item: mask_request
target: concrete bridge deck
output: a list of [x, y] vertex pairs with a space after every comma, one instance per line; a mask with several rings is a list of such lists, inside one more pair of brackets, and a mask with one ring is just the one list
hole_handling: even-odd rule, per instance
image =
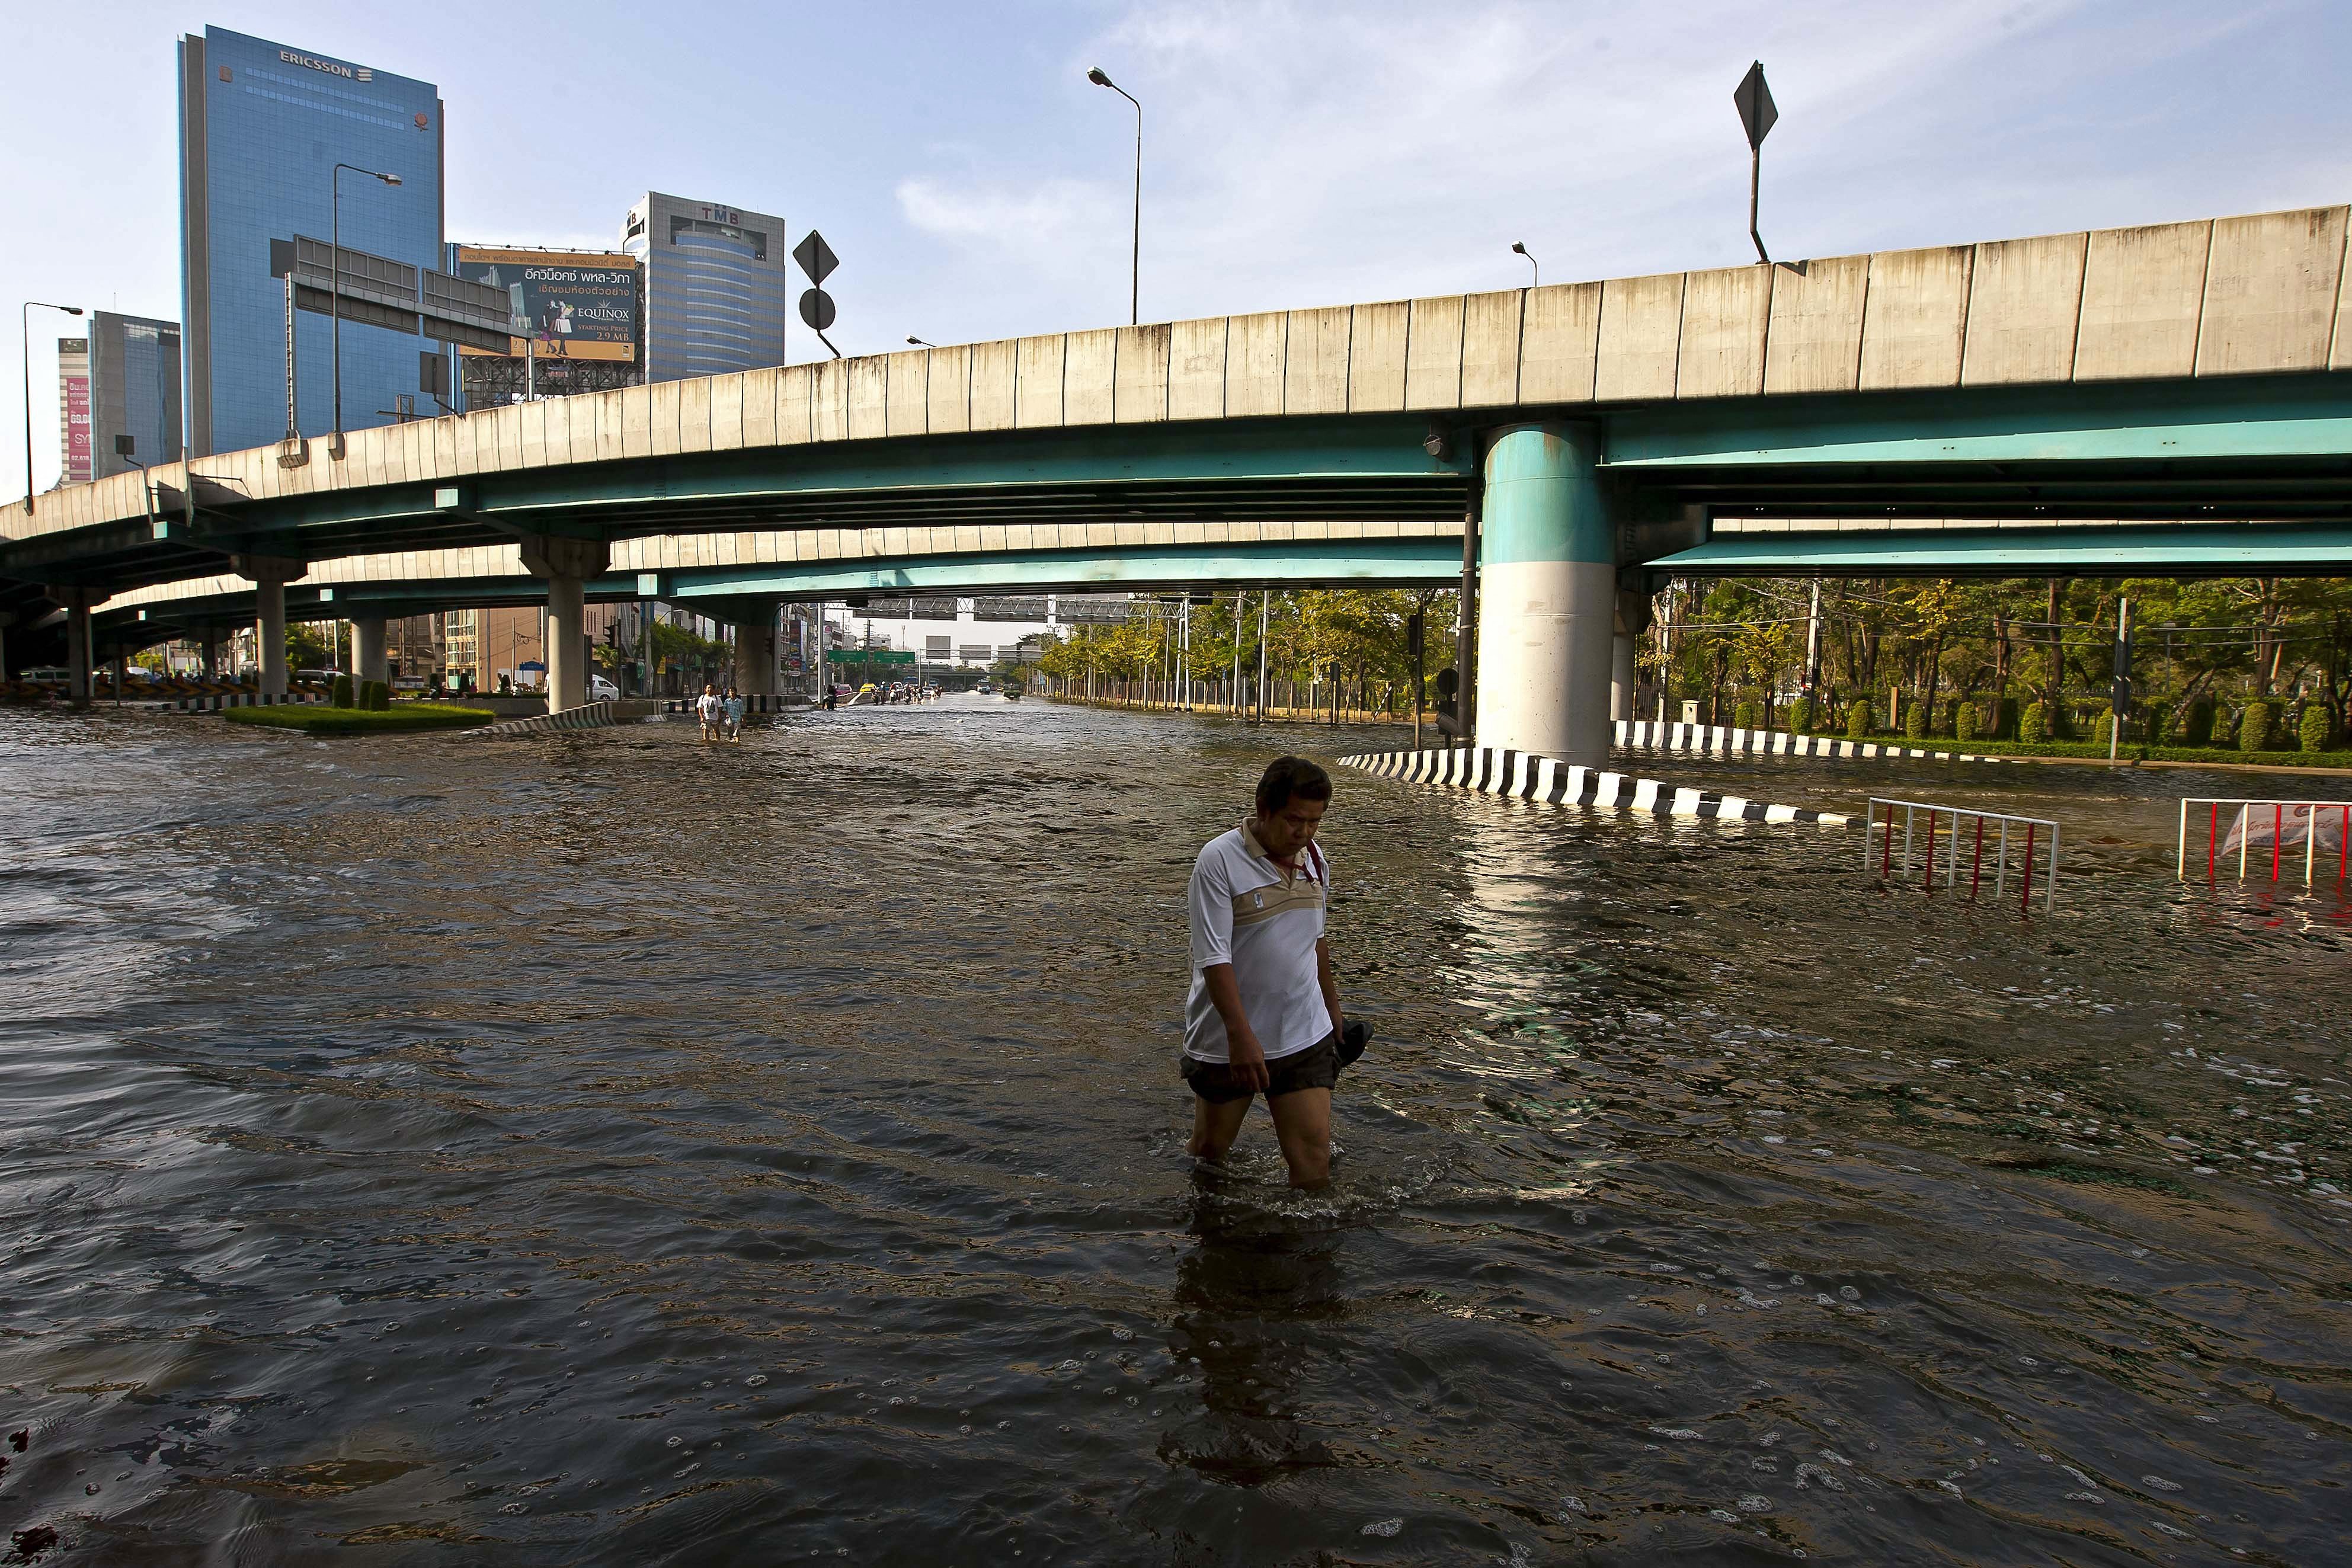
[[[551, 620], [565, 626], [629, 540], [959, 524], [1005, 529], [953, 564], [819, 566], [778, 559], [732, 583], [740, 595], [1048, 583], [1086, 556], [1118, 564], [1074, 582], [1144, 580], [1210, 563], [1117, 532], [1059, 553], [1013, 543], [1022, 526], [1443, 525], [1482, 511], [1478, 690], [1483, 740], [1580, 761], [1606, 747], [1589, 683], [1641, 616], [1619, 569], [1666, 558], [1689, 570], [1871, 570], [1894, 550], [1725, 549], [1703, 537], [1708, 520], [1899, 519], [2167, 521], [2180, 555], [2220, 567], [2268, 559], [2317, 571], [2341, 561], [2352, 514], [2352, 375], [2347, 207], [2332, 207], [1735, 268], [1050, 334], [670, 383], [496, 409], [210, 458], [157, 469], [152, 499], [136, 474], [73, 487], [0, 510], [0, 575], [79, 615], [125, 590], [234, 570], [253, 580], [265, 627], [284, 615], [284, 586], [340, 558], [505, 544], [545, 584]], [[2143, 532], [2128, 564], [2084, 534], [2035, 552], [1977, 550], [1971, 570], [2167, 569], [2164, 537]], [[1412, 547], [1358, 543], [1370, 565], [1425, 571], [1426, 533]], [[1215, 568], [1275, 579], [1264, 552]], [[2212, 532], [2230, 523], [2270, 528], [2261, 543]], [[1293, 561], [1315, 581], [1339, 560]]]
[[[2249, 409], [2263, 396], [2212, 384], [2352, 368], [2345, 206], [1750, 267], [1048, 334], [641, 386], [349, 433], [340, 458], [323, 437], [156, 468], [165, 517], [154, 529], [137, 474], [69, 487], [0, 510], [0, 575], [121, 584], [198, 571], [208, 549], [271, 547], [306, 557], [477, 541], [521, 529], [593, 529], [602, 536], [808, 523], [1107, 516], [1269, 516], [1430, 520], [1458, 505], [1475, 452], [1412, 461], [1427, 429], [1585, 411], [1616, 413], [1607, 461], [1716, 504], [1747, 504], [1756, 468], [2144, 460], [2160, 463], [2336, 458], [2346, 450], [2342, 392], [2293, 394], [2293, 408]], [[1986, 505], [2034, 504], [2005, 475], [1980, 474]], [[2149, 399], [2142, 383], [2190, 383], [2196, 393]], [[1982, 394], [2062, 388], [2064, 398], [2018, 401]], [[2275, 487], [2284, 506], [2308, 507], [2312, 488]], [[2252, 419], [2271, 437], [2249, 447], [2230, 431]], [[85, 535], [65, 550], [26, 548], [59, 533]], [[1710, 476], [1736, 468], [1752, 481], [1709, 487]], [[1864, 395], [1976, 393], [1963, 401]], [[2172, 431], [2184, 422], [2207, 432], [2184, 445]], [[1851, 488], [1818, 502], [1853, 510]], [[553, 489], [520, 482], [562, 471]]]

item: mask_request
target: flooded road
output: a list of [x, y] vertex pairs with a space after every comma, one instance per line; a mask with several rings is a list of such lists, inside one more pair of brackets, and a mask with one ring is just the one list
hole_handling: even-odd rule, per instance
[[0, 1183], [9, 1245], [0, 1279], [0, 1518], [53, 1563], [2327, 1563], [2352, 1535], [2352, 913], [2334, 897], [2172, 884], [2173, 800], [2277, 781], [2042, 768], [1623, 758], [1631, 772], [1810, 805], [1928, 790], [2065, 821], [2070, 853], [2054, 920], [1865, 885], [1854, 837], [1814, 828], [1600, 816], [1339, 775], [1327, 827], [1343, 993], [1378, 1037], [1336, 1095], [1337, 1185], [1295, 1196], [1257, 1111], [1229, 1173], [1201, 1174], [1183, 1153], [1181, 889], [1197, 846], [1235, 821], [1267, 756], [1386, 749], [1397, 731], [1294, 730], [970, 699], [804, 718], [710, 749], [682, 723], [501, 742], [425, 736], [319, 742], [189, 720], [0, 712]]

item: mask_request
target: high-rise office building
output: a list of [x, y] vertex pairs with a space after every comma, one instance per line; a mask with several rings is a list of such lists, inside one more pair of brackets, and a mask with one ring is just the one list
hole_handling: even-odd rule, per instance
[[621, 247], [643, 266], [646, 307], [644, 336], [646, 380], [656, 382], [778, 365], [784, 363], [788, 245], [782, 217], [650, 192], [632, 207], [625, 223]]
[[89, 341], [84, 337], [57, 339], [60, 451], [59, 483], [83, 482], [92, 478], [91, 455]]
[[[434, 85], [211, 26], [179, 42], [185, 405], [189, 447], [195, 456], [271, 444], [287, 431], [285, 285], [270, 272], [272, 240], [330, 239], [337, 163], [354, 166], [341, 173], [341, 237], [343, 246], [430, 270], [440, 264], [443, 229], [443, 106]], [[419, 392], [419, 351], [431, 345], [418, 337], [345, 320], [341, 330], [343, 427], [362, 428], [389, 422], [399, 397]], [[307, 312], [297, 318], [298, 428], [306, 436], [331, 428], [331, 321]], [[391, 174], [401, 183], [390, 187], [370, 174]]]
[[[89, 413], [92, 477], [100, 479], [131, 470], [136, 465], [152, 466], [179, 460], [183, 445], [181, 337], [179, 323], [103, 311], [93, 311], [89, 345]], [[117, 453], [117, 437], [130, 436], [134, 447], [129, 458]]]

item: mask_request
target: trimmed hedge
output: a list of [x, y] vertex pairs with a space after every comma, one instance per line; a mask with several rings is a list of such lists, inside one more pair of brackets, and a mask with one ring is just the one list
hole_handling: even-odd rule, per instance
[[2316, 752], [2327, 750], [2331, 728], [2329, 712], [2322, 703], [2305, 703], [2298, 727], [2298, 742], [2300, 750], [2306, 752]]
[[383, 710], [292, 704], [231, 708], [223, 710], [223, 717], [232, 722], [255, 727], [287, 730], [311, 734], [351, 734], [471, 728], [496, 721], [497, 715], [488, 710], [443, 704], [417, 702]]
[[2095, 747], [2102, 748], [2109, 746], [2116, 721], [2112, 707], [2102, 711], [2094, 727], [2093, 743]]
[[1759, 703], [1753, 700], [1745, 700], [1735, 704], [1733, 714], [1734, 727], [1745, 730], [1753, 730], [1759, 727], [1761, 714]]
[[332, 678], [331, 689], [331, 705], [337, 709], [351, 710], [358, 706], [354, 700], [353, 680], [349, 675], [338, 675]]
[[1808, 697], [1801, 697], [1792, 700], [1783, 710], [1784, 728], [1792, 735], [1801, 735], [1810, 731], [1813, 723], [1814, 699]]
[[1874, 710], [1870, 699], [1856, 699], [1848, 708], [1846, 733], [1849, 739], [1858, 741], [1869, 740], [1875, 731]]
[[1979, 705], [1963, 700], [1956, 705], [1954, 715], [1956, 739], [1962, 742], [1973, 742], [1981, 737], [1982, 731], [1979, 716]]
[[2268, 751], [2273, 717], [2273, 705], [2267, 701], [2257, 700], [2248, 703], [2242, 713], [2238, 731], [2237, 748], [2242, 753]]
[[2216, 713], [2215, 705], [2210, 699], [2200, 699], [2191, 704], [2188, 711], [2180, 738], [2185, 746], [2200, 747], [2211, 743]]
[[1906, 706], [1903, 721], [1903, 731], [1906, 737], [1916, 740], [1927, 738], [1931, 727], [1932, 705], [1927, 701], [1916, 700]]
[[2018, 731], [2018, 739], [2021, 743], [2032, 745], [2046, 743], [2053, 739], [2047, 706], [2039, 700], [2027, 705], [2021, 713]]

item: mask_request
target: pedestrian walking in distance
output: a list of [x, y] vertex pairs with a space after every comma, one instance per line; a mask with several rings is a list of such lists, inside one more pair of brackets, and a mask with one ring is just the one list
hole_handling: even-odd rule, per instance
[[730, 742], [740, 743], [741, 728], [746, 709], [746, 700], [731, 684], [727, 689], [723, 701], [726, 728], [726, 737]]
[[718, 740], [724, 710], [722, 700], [719, 696], [714, 685], [707, 682], [696, 705], [700, 728], [701, 739], [708, 743]]
[[1191, 971], [1181, 1073], [1196, 1098], [1190, 1152], [1202, 1161], [1221, 1161], [1238, 1135], [1255, 1095], [1265, 1093], [1293, 1187], [1317, 1188], [1328, 1183], [1330, 1157], [1330, 1099], [1339, 1070], [1361, 1054], [1368, 1032], [1363, 1025], [1346, 1025], [1325, 935], [1332, 871], [1315, 838], [1333, 793], [1329, 775], [1313, 762], [1286, 755], [1272, 762], [1257, 784], [1253, 811], [1199, 851], [1188, 897]]

